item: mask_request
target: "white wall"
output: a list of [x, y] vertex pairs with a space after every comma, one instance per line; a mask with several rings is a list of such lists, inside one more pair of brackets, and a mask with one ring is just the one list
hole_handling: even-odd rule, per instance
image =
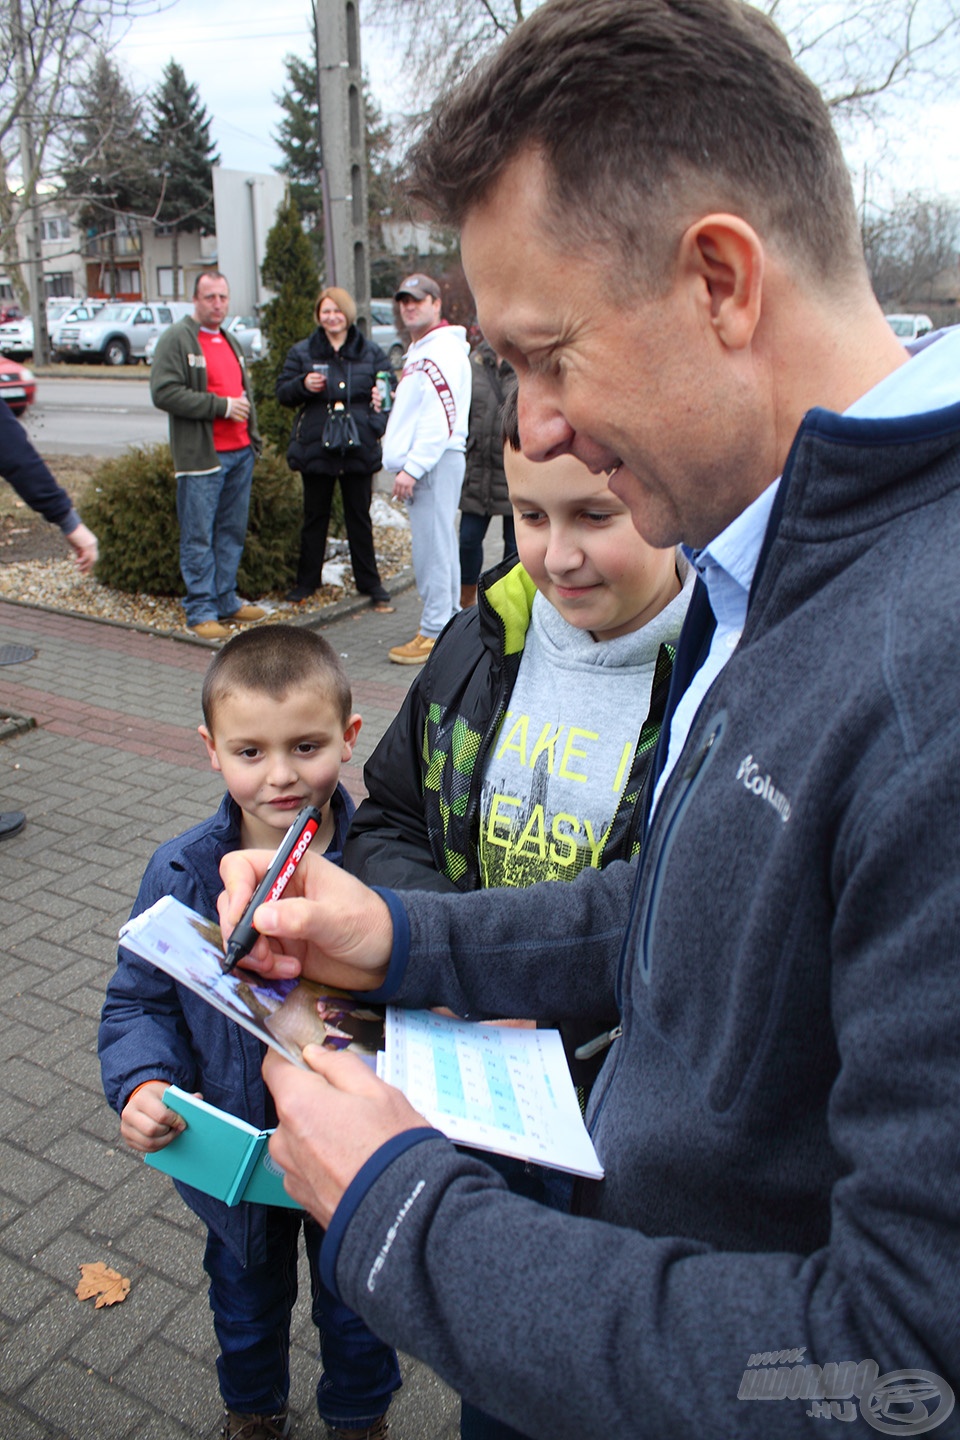
[[286, 182], [281, 175], [225, 169], [218, 166], [212, 169], [218, 247], [217, 266], [230, 285], [232, 314], [251, 313], [257, 305], [271, 298], [274, 292], [264, 288], [260, 276], [267, 235], [274, 223], [277, 211], [284, 198]]

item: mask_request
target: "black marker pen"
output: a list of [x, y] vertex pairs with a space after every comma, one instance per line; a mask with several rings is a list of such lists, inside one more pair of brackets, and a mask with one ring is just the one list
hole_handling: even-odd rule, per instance
[[251, 950], [259, 935], [251, 919], [260, 904], [280, 898], [319, 828], [322, 820], [322, 811], [314, 806], [307, 806], [300, 812], [285, 834], [263, 879], [256, 889], [240, 921], [232, 934], [225, 956], [220, 962], [222, 971], [229, 973]]

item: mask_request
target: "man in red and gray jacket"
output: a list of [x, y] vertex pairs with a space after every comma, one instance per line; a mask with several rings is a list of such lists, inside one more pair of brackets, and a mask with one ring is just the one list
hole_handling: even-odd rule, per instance
[[186, 589], [184, 604], [188, 627], [203, 640], [227, 639], [232, 632], [224, 622], [248, 622], [263, 619], [266, 612], [257, 605], [243, 604], [236, 594], [236, 579], [245, 541], [254, 462], [261, 445], [243, 354], [230, 333], [221, 329], [229, 309], [229, 286], [218, 272], [202, 272], [194, 285], [194, 315], [186, 317], [160, 335], [151, 370], [151, 395], [154, 405], [169, 413], [170, 444], [177, 481], [177, 510], [180, 528], [180, 567]]

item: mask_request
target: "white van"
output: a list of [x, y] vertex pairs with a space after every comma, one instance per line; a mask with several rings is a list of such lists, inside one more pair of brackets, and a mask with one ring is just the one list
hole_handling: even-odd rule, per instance
[[895, 313], [886, 315], [886, 319], [896, 336], [906, 342], [918, 339], [934, 329], [933, 323], [928, 315], [916, 313]]

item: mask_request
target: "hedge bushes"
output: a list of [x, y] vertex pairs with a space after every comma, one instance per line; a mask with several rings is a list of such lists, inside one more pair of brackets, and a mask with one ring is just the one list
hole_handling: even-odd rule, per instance
[[[93, 476], [83, 502], [83, 520], [98, 537], [100, 557], [94, 574], [103, 584], [128, 593], [180, 596], [184, 589], [179, 567], [179, 530], [176, 513], [176, 485], [169, 446], [136, 447], [120, 458], [106, 462]], [[302, 485], [298, 476], [290, 472], [284, 459], [267, 448], [255, 465], [246, 545], [238, 577], [238, 591], [251, 599], [288, 588], [295, 577], [302, 519]]]

